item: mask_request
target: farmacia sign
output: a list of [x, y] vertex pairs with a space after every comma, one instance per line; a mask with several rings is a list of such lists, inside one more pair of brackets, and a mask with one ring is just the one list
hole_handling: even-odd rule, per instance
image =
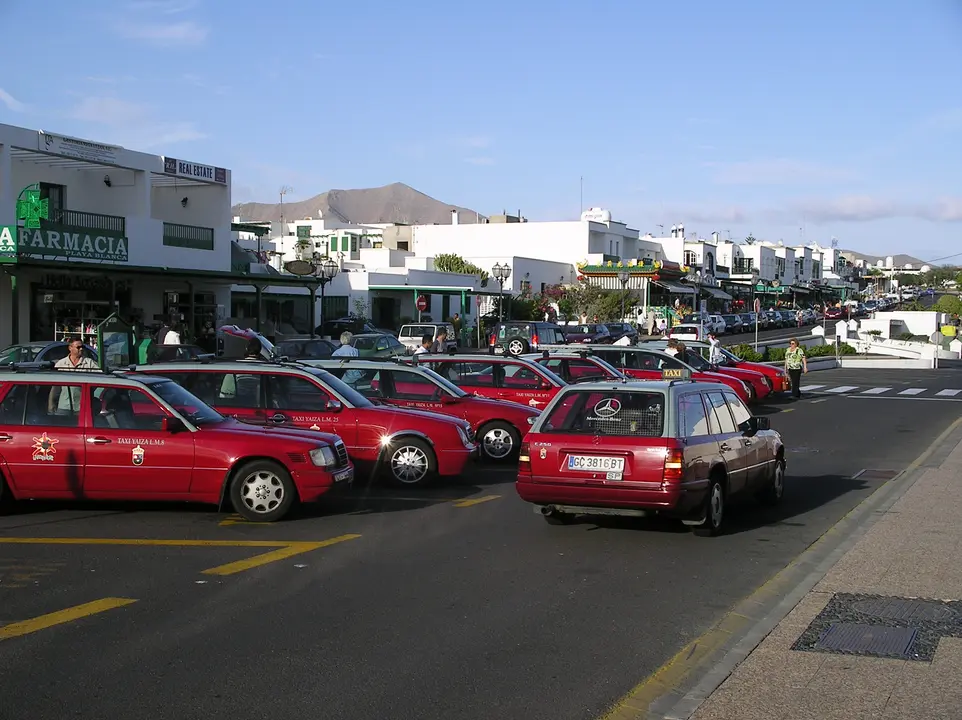
[[[10, 256], [54, 257], [76, 259], [103, 260], [115, 262], [128, 262], [128, 239], [122, 236], [111, 234], [102, 230], [90, 232], [78, 232], [65, 228], [48, 227], [40, 229], [20, 228], [13, 226], [1, 226], [0, 231], [0, 255]], [[14, 245], [15, 234], [18, 241]]]

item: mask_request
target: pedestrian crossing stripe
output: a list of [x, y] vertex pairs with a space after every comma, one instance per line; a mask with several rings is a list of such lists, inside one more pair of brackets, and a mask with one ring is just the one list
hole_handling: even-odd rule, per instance
[[857, 386], [838, 386], [840, 387], [830, 388], [824, 391], [828, 393], [844, 393], [859, 389]]
[[916, 398], [921, 399], [955, 399], [962, 400], [962, 389], [948, 388], [944, 389], [928, 388], [906, 388], [899, 390], [892, 387], [884, 386], [865, 388], [853, 386], [804, 385], [799, 389], [803, 392], [832, 395], [847, 395], [877, 397], [886, 396], [908, 399]]
[[936, 396], [943, 397], [954, 397], [959, 394], [962, 393], [962, 389], [944, 389], [935, 394]]
[[900, 395], [912, 395], [912, 396], [920, 394], [925, 391], [925, 388], [909, 388], [897, 393]]
[[871, 388], [862, 392], [861, 394], [872, 395], [876, 395], [884, 393], [893, 389], [890, 387], [877, 387], [875, 388]]
[[805, 385], [800, 387], [800, 391], [812, 391], [820, 389], [826, 387], [825, 385]]

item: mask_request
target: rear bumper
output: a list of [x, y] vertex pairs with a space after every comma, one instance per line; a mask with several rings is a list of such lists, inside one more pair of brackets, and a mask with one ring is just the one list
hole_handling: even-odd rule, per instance
[[584, 512], [591, 512], [583, 508], [610, 509], [619, 509], [643, 511], [674, 517], [685, 518], [699, 513], [703, 508], [707, 491], [707, 481], [690, 483], [683, 487], [674, 487], [667, 489], [644, 489], [613, 485], [597, 486], [578, 485], [565, 483], [553, 483], [548, 480], [536, 482], [530, 477], [519, 477], [516, 483], [516, 489], [522, 500], [540, 506], [556, 505], [567, 506], [576, 506]]

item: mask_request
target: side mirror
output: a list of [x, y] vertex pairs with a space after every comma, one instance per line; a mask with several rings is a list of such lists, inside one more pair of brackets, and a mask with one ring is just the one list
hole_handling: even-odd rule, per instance
[[339, 413], [342, 409], [342, 405], [339, 401], [333, 400], [329, 400], [326, 404], [324, 408], [326, 412], [335, 413]]
[[760, 416], [758, 417], [753, 417], [755, 424], [756, 431], [770, 430], [770, 420], [768, 417]]
[[179, 418], [169, 417], [163, 417], [161, 429], [165, 432], [172, 433], [182, 432], [186, 430], [186, 426], [184, 424]]

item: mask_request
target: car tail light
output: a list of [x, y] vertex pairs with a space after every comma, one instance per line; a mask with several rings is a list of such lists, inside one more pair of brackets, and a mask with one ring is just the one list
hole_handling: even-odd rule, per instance
[[526, 441], [521, 443], [519, 454], [519, 472], [527, 473], [531, 473], [530, 452], [530, 447], [529, 442]]
[[668, 484], [680, 482], [683, 478], [684, 466], [684, 457], [683, 450], [678, 447], [670, 447], [666, 449], [663, 473], [663, 487]]
[[539, 339], [537, 334], [533, 334], [531, 340], [531, 346], [533, 347], [537, 347], [539, 343]]
[[494, 334], [493, 333], [490, 337], [489, 346], [494, 347], [496, 343], [496, 339]]

